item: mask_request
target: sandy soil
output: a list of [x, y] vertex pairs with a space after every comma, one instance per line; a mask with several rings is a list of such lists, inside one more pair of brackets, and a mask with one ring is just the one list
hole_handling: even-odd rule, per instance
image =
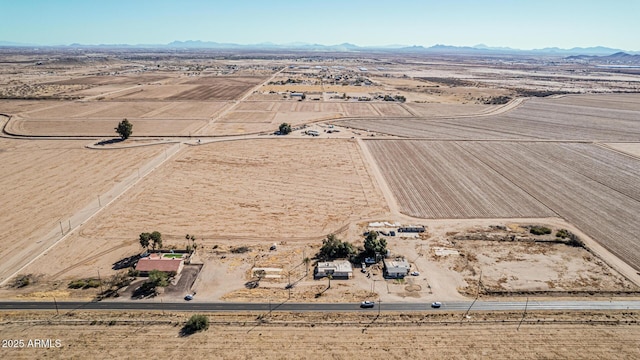
[[[584, 359], [626, 359], [638, 357], [637, 339], [640, 335], [637, 312], [576, 312], [570, 313], [530, 312], [520, 327], [521, 313], [492, 314], [472, 313], [470, 319], [460, 325], [458, 313], [434, 315], [430, 314], [401, 315], [383, 312], [379, 319], [373, 314], [298, 314], [274, 313], [262, 322], [257, 320], [259, 314], [208, 315], [211, 327], [206, 331], [189, 336], [179, 336], [180, 329], [191, 314], [131, 313], [89, 313], [77, 312], [69, 316], [54, 317], [50, 314], [39, 313], [26, 315], [3, 314], [0, 326], [4, 339], [24, 339], [25, 348], [1, 348], [0, 355], [14, 359], [32, 359], [36, 357], [68, 358], [125, 357], [178, 357], [186, 359], [199, 359], [214, 356], [221, 359], [311, 359], [320, 356], [341, 359], [359, 358], [366, 354], [370, 358], [385, 358], [390, 357], [459, 359], [480, 358], [494, 359], [513, 358], [514, 352], [522, 359], [559, 358]], [[27, 348], [29, 339], [51, 339], [52, 343], [59, 339], [59, 347], [45, 348]], [[149, 339], [155, 339], [156, 345], [149, 345]], [[329, 335], [338, 331], [340, 336]]]
[[632, 156], [638, 158], [640, 158], [640, 143], [608, 143], [604, 145], [610, 148]]
[[[69, 218], [116, 184], [123, 181], [145, 162], [162, 151], [163, 147], [145, 147], [126, 149], [113, 152], [84, 149], [85, 141], [61, 141], [43, 140], [27, 142], [19, 140], [0, 139], [0, 161], [3, 165], [0, 186], [5, 190], [0, 195], [0, 239], [0, 253], [5, 259], [0, 267], [0, 279], [4, 280], [10, 271], [17, 271], [16, 265], [33, 254], [37, 254], [60, 237], [60, 221], [66, 233], [69, 229]], [[71, 223], [71, 227], [76, 227], [79, 223]], [[100, 199], [106, 203], [110, 199], [106, 198]]]
[[[422, 301], [463, 298], [456, 289], [468, 285], [469, 275], [429, 259], [430, 250], [449, 244], [446, 232], [463, 232], [475, 225], [505, 224], [509, 219], [420, 220], [402, 215], [373, 161], [352, 137], [379, 136], [368, 131], [342, 130], [337, 135], [322, 132], [319, 139], [311, 139], [299, 130], [287, 138], [264, 135], [264, 139], [213, 143], [187, 148], [134, 187], [25, 270], [35, 276], [36, 284], [21, 290], [2, 290], [6, 296], [52, 297], [91, 297], [92, 291], [76, 292], [66, 289], [67, 279], [112, 274], [112, 263], [140, 251], [136, 235], [144, 231], [162, 231], [166, 247], [184, 247], [184, 233], [196, 234], [201, 247], [196, 255], [205, 267], [195, 286], [204, 299], [236, 299], [250, 301], [289, 298], [284, 288], [290, 275], [299, 279], [291, 297], [312, 301], [354, 301], [377, 296], [386, 301]], [[382, 121], [392, 123], [409, 136], [416, 136], [416, 121], [425, 122], [424, 132], [432, 136], [435, 124], [444, 128], [445, 136], [465, 134], [476, 139], [478, 120], [469, 117], [503, 111], [520, 104], [516, 101], [504, 107], [482, 105], [489, 96], [512, 95], [517, 87], [561, 90], [570, 78], [572, 90], [628, 90], [637, 84], [633, 77], [624, 75], [577, 75], [555, 66], [540, 72], [538, 64], [496, 65], [459, 64], [449, 61], [424, 63], [417, 59], [378, 71], [372, 63], [337, 59], [350, 67], [343, 72], [351, 77], [375, 78], [372, 86], [342, 86], [314, 84], [318, 69], [277, 73], [289, 65], [290, 59], [229, 61], [184, 59], [129, 63], [120, 59], [70, 61], [53, 56], [57, 61], [46, 76], [34, 63], [17, 62], [0, 69], [2, 93], [30, 98], [80, 96], [83, 101], [0, 101], [0, 113], [20, 114], [10, 123], [9, 130], [37, 133], [102, 135], [112, 131], [111, 120], [129, 116], [141, 135], [223, 135], [274, 131], [282, 121], [297, 125], [343, 117], [373, 117], [372, 125], [386, 126]], [[0, 146], [0, 160], [9, 154], [5, 189], [19, 188], [21, 192], [10, 191], [3, 208], [7, 238], [25, 238], [41, 247], [22, 249], [37, 254], [45, 247], [35, 238], [43, 222], [54, 228], [57, 220], [80, 209], [104, 190], [122, 183], [122, 179], [167, 145], [104, 152], [98, 157], [78, 155], [64, 145], [47, 141], [28, 141], [15, 146], [20, 156]], [[379, 270], [372, 269], [370, 279], [358, 272], [352, 281], [334, 281], [330, 290], [324, 292], [325, 280], [311, 281], [301, 263], [306, 254], [313, 254], [326, 232], [339, 232], [342, 238], [361, 246], [364, 223], [369, 220], [386, 220], [429, 225], [429, 236], [389, 240], [392, 254], [406, 256], [421, 275], [401, 281], [382, 281]], [[477, 268], [487, 268], [487, 282], [528, 290], [522, 279], [565, 289], [577, 284], [585, 271], [599, 279], [588, 278], [593, 286], [618, 285], [616, 275], [603, 264], [585, 258], [584, 253], [523, 247], [483, 252], [484, 245], [461, 250], [478, 254]], [[565, 97], [532, 101], [536, 126], [546, 132], [548, 125], [538, 121], [548, 102], [565, 111], [554, 115], [572, 123], [574, 110], [590, 114], [613, 103], [619, 110], [615, 117], [628, 116], [639, 109], [633, 96]], [[408, 98], [407, 104], [329, 100], [332, 92], [347, 92], [351, 95], [400, 94]], [[243, 285], [252, 278], [252, 267], [281, 267], [287, 276], [263, 280], [259, 288], [249, 292]], [[270, 98], [270, 86], [292, 87], [293, 91], [317, 92], [320, 100], [296, 101]], [[539, 272], [540, 278], [529, 278], [531, 265], [524, 268], [518, 252], [527, 253], [532, 261], [542, 261], [548, 271]], [[262, 85], [258, 83], [295, 75], [304, 79], [305, 85]], [[620, 262], [586, 237], [589, 246], [608, 264]], [[241, 243], [252, 248], [246, 255], [231, 255], [231, 248]], [[614, 124], [607, 118], [607, 126], [634, 125], [632, 117]], [[70, 173], [58, 156], [80, 166]], [[505, 126], [499, 123], [485, 130], [491, 137]], [[392, 119], [412, 116], [427, 117], [427, 121]], [[457, 116], [451, 123], [428, 121]], [[566, 136], [568, 130], [558, 124], [558, 136]], [[278, 253], [269, 252], [268, 245], [278, 243]], [[235, 101], [197, 101], [201, 99], [231, 99]], [[358, 66], [370, 67], [372, 72], [358, 71]], [[328, 130], [321, 124], [314, 124], [313, 129]], [[245, 101], [265, 97], [271, 101]], [[497, 120], [514, 120], [505, 115]]]
[[[136, 235], [144, 231], [159, 231], [163, 234], [165, 246], [184, 246], [184, 235], [188, 233], [196, 235], [203, 245], [209, 247], [229, 238], [233, 242], [259, 240], [270, 242], [282, 240], [290, 241], [314, 239], [318, 242], [324, 234], [337, 231], [352, 221], [386, 212], [386, 207], [379, 191], [368, 175], [368, 170], [354, 141], [336, 139], [311, 141], [290, 139], [285, 141], [273, 140], [236, 141], [214, 143], [188, 148], [171, 163], [156, 171], [128, 192], [124, 198], [106, 209], [101, 216], [85, 224], [79, 233], [75, 233], [24, 272], [39, 274], [43, 269], [54, 278], [81, 276], [86, 272], [93, 274], [97, 269], [106, 275], [110, 272], [111, 264], [140, 250]], [[122, 222], [122, 213], [135, 221]], [[91, 247], [81, 245], [91, 243]]]

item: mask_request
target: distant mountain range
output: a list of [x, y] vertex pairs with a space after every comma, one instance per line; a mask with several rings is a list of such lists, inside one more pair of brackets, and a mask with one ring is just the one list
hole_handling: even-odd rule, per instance
[[50, 48], [128, 48], [133, 49], [137, 48], [150, 49], [208, 49], [231, 50], [286, 50], [297, 51], [342, 52], [387, 51], [413, 53], [458, 54], [515, 54], [574, 56], [606, 56], [618, 53], [625, 53], [630, 56], [640, 55], [639, 51], [628, 51], [600, 46], [594, 47], [563, 49], [555, 47], [527, 50], [517, 49], [506, 47], [492, 47], [482, 44], [471, 46], [457, 46], [437, 44], [429, 47], [400, 45], [372, 46], [360, 46], [349, 43], [345, 43], [334, 45], [312, 44], [300, 42], [283, 44], [276, 44], [271, 42], [252, 44], [221, 43], [208, 41], [192, 40], [176, 41], [166, 44], [139, 44], [135, 45], [125, 44], [79, 44], [75, 43], [70, 45], [48, 46], [0, 41], [0, 47], [27, 47]]

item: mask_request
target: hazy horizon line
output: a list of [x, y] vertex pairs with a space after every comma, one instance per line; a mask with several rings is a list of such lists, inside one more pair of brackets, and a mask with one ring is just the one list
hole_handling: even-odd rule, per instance
[[210, 40], [187, 39], [185, 40], [175, 40], [165, 43], [80, 43], [76, 42], [52, 44], [34, 43], [26, 43], [7, 40], [0, 40], [0, 46], [8, 46], [23, 47], [21, 46], [56, 47], [89, 46], [126, 46], [130, 47], [141, 46], [169, 46], [175, 43], [196, 43], [207, 44], [228, 45], [249, 47], [253, 46], [294, 47], [314, 46], [329, 47], [349, 46], [357, 48], [387, 49], [424, 48], [444, 47], [495, 50], [535, 51], [548, 50], [607, 49], [618, 50], [628, 52], [640, 52], [640, 50], [630, 49], [623, 49], [612, 47], [605, 45], [581, 46], [575, 46], [567, 48], [556, 46], [548, 46], [536, 48], [524, 48], [508, 46], [494, 46], [483, 43], [472, 45], [459, 45], [440, 43], [435, 43], [431, 45], [417, 44], [389, 44], [367, 45], [360, 45], [347, 41], [334, 44], [328, 44], [313, 42], [296, 41], [280, 43], [269, 41], [250, 43], [229, 42]]

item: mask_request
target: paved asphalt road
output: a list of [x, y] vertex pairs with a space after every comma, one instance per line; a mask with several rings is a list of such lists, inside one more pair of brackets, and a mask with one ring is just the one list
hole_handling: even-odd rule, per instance
[[[123, 302], [104, 301], [100, 302], [57, 302], [58, 310], [154, 310], [177, 311], [223, 312], [244, 311], [291, 311], [295, 312], [358, 311], [371, 311], [372, 309], [360, 309], [358, 303], [241, 303], [200, 303], [196, 301], [190, 302], [168, 303], [141, 301]], [[626, 310], [640, 310], [640, 301], [538, 301], [520, 302], [476, 301], [478, 302], [444, 302], [441, 308], [435, 310], [427, 303], [382, 303], [380, 311], [467, 311], [471, 305], [471, 310], [489, 310], [493, 311], [524, 310], [526, 304], [527, 310]], [[56, 310], [56, 303], [52, 302], [0, 302], [0, 311], [15, 310]], [[374, 309], [378, 310], [380, 304], [376, 303]]]

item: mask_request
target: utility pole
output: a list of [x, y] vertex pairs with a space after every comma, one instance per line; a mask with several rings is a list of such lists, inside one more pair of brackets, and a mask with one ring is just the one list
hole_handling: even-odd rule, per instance
[[64, 235], [64, 232], [61, 220], [59, 222], [61, 230], [62, 235]]
[[517, 328], [517, 331], [519, 331], [519, 329], [526, 315], [527, 310], [528, 306], [528, 298], [527, 296], [526, 301], [524, 311], [521, 319], [519, 324]]
[[56, 308], [56, 314], [59, 315], [59, 311], [56, 299], [57, 298], [53, 297], [55, 306]]
[[97, 271], [100, 285], [101, 293], [104, 294], [103, 286], [102, 283], [100, 274], [99, 269]]

